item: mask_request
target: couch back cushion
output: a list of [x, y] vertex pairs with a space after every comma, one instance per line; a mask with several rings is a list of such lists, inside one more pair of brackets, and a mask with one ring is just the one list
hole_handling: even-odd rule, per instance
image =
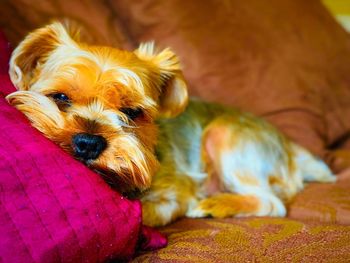
[[[349, 35], [336, 22], [319, 0], [271, 0], [268, 4], [259, 0], [237, 1], [194, 0], [190, 1], [174, 0], [163, 1], [157, 0], [132, 1], [120, 0], [105, 2], [51, 0], [44, 3], [39, 0], [16, 0], [2, 4], [0, 23], [15, 45], [27, 32], [55, 18], [68, 18], [79, 22], [86, 30], [85, 36], [89, 42], [112, 45], [131, 49], [136, 48], [139, 42], [153, 40], [162, 48], [169, 46], [180, 56], [186, 78], [192, 95], [238, 107], [262, 116], [272, 122], [293, 139], [328, 161], [336, 170], [339, 163], [350, 166], [350, 154], [334, 154], [334, 150], [341, 148], [350, 148], [349, 136], [350, 132], [350, 73], [350, 46]], [[343, 163], [337, 159], [347, 159]]]
[[199, 0], [187, 1], [175, 0], [163, 1], [155, 0], [135, 1], [119, 0], [114, 2], [113, 10], [117, 10], [126, 27], [130, 39], [141, 41], [154, 40], [162, 47], [171, 46], [181, 57], [185, 76], [189, 83], [191, 94], [202, 97], [207, 100], [216, 101], [235, 106], [262, 116], [272, 122], [293, 139], [326, 159], [330, 151], [344, 143], [350, 132], [350, 121], [350, 43], [348, 33], [338, 25], [319, 0], [290, 0], [286, 1], [272, 0], [267, 3], [259, 0], [243, 1], [219, 1], [210, 0], [203, 2]]

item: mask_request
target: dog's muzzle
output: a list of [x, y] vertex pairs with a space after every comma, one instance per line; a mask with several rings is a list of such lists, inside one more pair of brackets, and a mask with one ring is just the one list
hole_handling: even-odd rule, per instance
[[94, 135], [86, 133], [80, 133], [73, 136], [72, 141], [73, 149], [76, 157], [83, 159], [84, 161], [97, 159], [96, 158], [106, 149], [107, 145], [107, 142], [105, 138], [99, 135]]

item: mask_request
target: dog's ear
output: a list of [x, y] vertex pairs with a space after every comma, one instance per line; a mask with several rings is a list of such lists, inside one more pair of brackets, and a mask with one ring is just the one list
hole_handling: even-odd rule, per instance
[[181, 69], [178, 57], [168, 48], [156, 53], [154, 42], [142, 43], [136, 51], [135, 49], [135, 54], [141, 59], [145, 60], [153, 64], [157, 69], [160, 74], [158, 88], [160, 89], [159, 104], [159, 111], [161, 116], [167, 118], [174, 117], [181, 113], [186, 108], [188, 100], [188, 96], [187, 85], [184, 79]]
[[77, 44], [74, 39], [78, 39], [78, 32], [74, 33], [72, 29], [69, 33], [68, 30], [69, 25], [64, 25], [59, 22], [55, 22], [44, 27], [38, 29], [29, 34], [16, 48], [13, 52], [10, 61], [10, 66], [9, 73], [12, 81], [18, 90], [28, 90], [30, 83], [30, 81], [33, 77], [35, 71], [40, 64], [44, 63], [52, 51], [62, 45], [68, 45], [73, 46]]

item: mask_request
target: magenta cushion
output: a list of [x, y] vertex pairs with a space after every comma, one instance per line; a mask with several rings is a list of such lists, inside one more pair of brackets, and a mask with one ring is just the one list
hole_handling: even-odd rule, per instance
[[132, 201], [125, 198], [113, 190], [96, 174], [64, 152], [32, 127], [24, 116], [14, 108], [8, 105], [3, 96], [15, 90], [8, 77], [7, 68], [9, 47], [0, 32], [0, 189], [0, 262], [100, 262], [113, 258], [119, 260], [128, 260], [134, 255], [136, 248], [148, 249], [155, 249], [166, 245], [166, 240], [161, 234], [150, 228], [144, 228], [141, 224], [141, 206], [139, 201]]

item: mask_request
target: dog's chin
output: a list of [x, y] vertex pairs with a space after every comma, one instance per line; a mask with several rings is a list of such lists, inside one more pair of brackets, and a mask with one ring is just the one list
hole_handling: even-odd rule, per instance
[[[89, 166], [93, 171], [100, 175], [103, 180], [113, 189], [117, 191], [127, 197], [131, 199], [138, 198], [140, 197], [143, 191], [143, 189], [138, 188], [129, 183], [122, 180], [120, 175], [116, 172], [109, 169], [102, 168], [98, 166], [95, 166], [91, 164], [89, 165], [86, 161], [85, 164]], [[125, 179], [125, 172], [123, 176]]]

